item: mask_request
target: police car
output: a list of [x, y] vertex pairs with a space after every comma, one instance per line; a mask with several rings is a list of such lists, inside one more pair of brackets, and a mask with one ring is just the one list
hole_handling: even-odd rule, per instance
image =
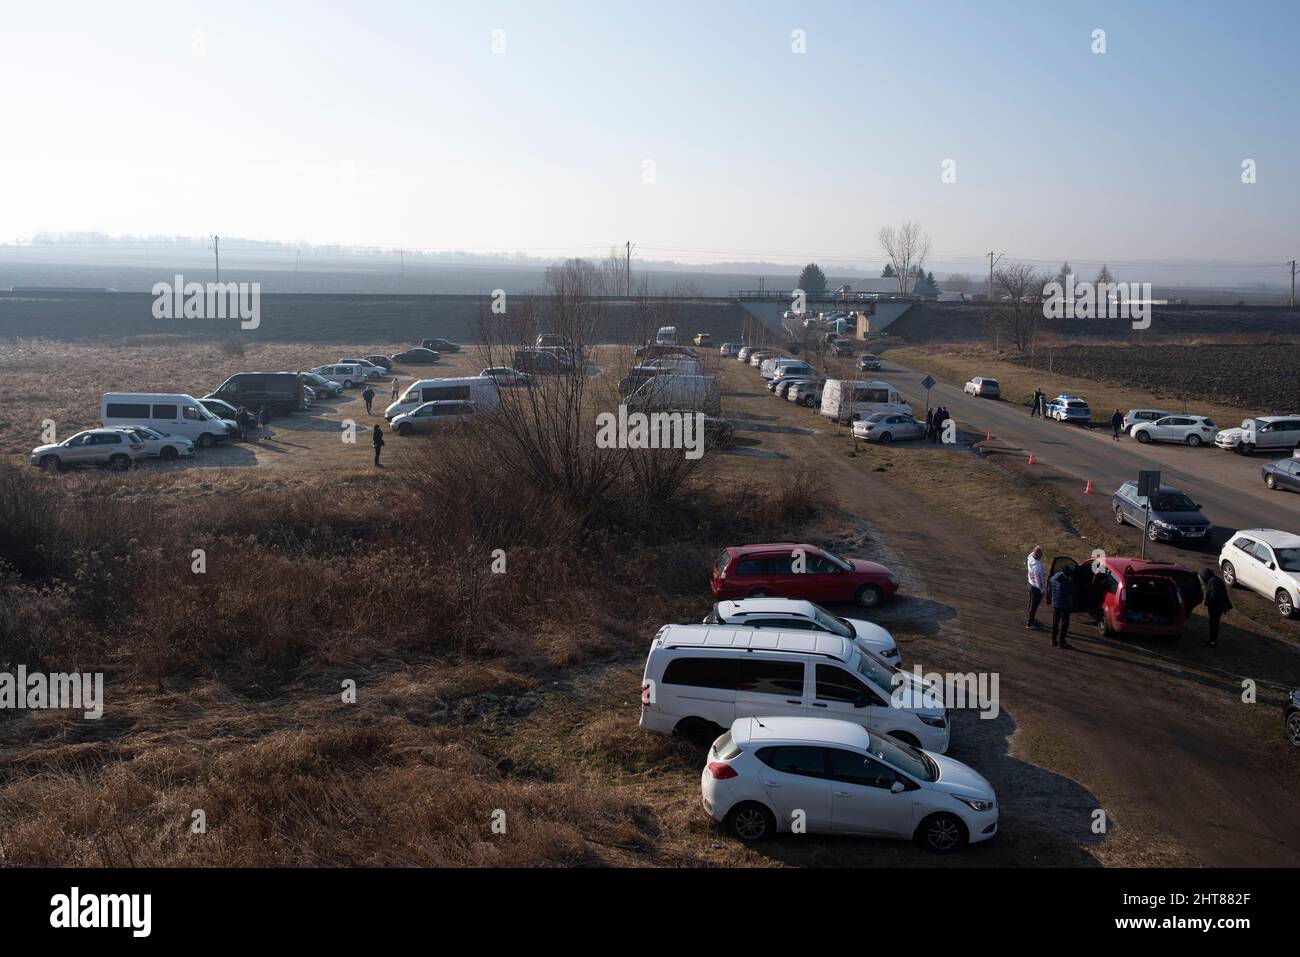
[[1073, 421], [1083, 423], [1089, 423], [1091, 416], [1090, 410], [1085, 400], [1075, 395], [1063, 394], [1049, 401], [1045, 410], [1045, 416], [1061, 422]]

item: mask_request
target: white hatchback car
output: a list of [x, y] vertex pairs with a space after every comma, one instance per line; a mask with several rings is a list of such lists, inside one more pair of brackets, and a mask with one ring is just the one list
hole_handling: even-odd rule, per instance
[[743, 842], [754, 842], [801, 827], [808, 833], [842, 833], [916, 841], [928, 850], [945, 854], [994, 837], [998, 827], [998, 809], [994, 789], [984, 777], [958, 761], [879, 736], [851, 722], [824, 718], [742, 717], [712, 745], [700, 780], [705, 811]]
[[1135, 424], [1131, 430], [1132, 437], [1143, 444], [1155, 441], [1174, 442], [1196, 447], [1213, 442], [1218, 428], [1213, 420], [1204, 416], [1180, 415], [1174, 414], [1154, 420]]
[[980, 376], [975, 376], [964, 385], [964, 393], [978, 397], [1000, 398], [1000, 386], [997, 380]]
[[1219, 563], [1226, 585], [1246, 587], [1272, 600], [1282, 618], [1293, 618], [1300, 603], [1300, 535], [1273, 529], [1245, 529], [1234, 534], [1221, 550]]
[[841, 618], [811, 601], [796, 599], [761, 597], [716, 602], [711, 612], [704, 620], [704, 624], [740, 625], [786, 631], [800, 630], [815, 631], [838, 635], [875, 654], [891, 665], [897, 665], [902, 659], [896, 643], [889, 631], [864, 620]]

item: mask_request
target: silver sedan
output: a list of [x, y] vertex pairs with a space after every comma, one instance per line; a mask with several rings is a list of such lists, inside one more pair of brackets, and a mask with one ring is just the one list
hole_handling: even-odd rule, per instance
[[911, 415], [895, 413], [878, 413], [854, 422], [852, 429], [854, 437], [866, 441], [875, 441], [888, 444], [893, 441], [924, 438], [926, 429], [924, 423], [916, 421]]

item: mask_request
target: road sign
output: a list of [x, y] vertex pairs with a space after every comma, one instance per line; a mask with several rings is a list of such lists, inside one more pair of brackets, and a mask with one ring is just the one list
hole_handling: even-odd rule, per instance
[[937, 383], [931, 376], [927, 375], [921, 384], [927, 391], [931, 390]]
[[1138, 474], [1138, 484], [1137, 493], [1139, 497], [1149, 497], [1152, 493], [1157, 492], [1161, 483], [1161, 472], [1158, 470], [1140, 470]]

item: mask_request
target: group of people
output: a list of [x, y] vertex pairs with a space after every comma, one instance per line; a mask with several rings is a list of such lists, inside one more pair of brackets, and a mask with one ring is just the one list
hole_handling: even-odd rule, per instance
[[926, 430], [925, 437], [932, 443], [938, 442], [944, 428], [944, 423], [949, 420], [949, 413], [946, 407], [940, 406], [927, 411], [925, 424]]
[[257, 426], [261, 438], [270, 438], [273, 434], [270, 427], [271, 415], [270, 411], [266, 405], [262, 405], [255, 416], [246, 406], [241, 405], [237, 411], [236, 424], [239, 430], [241, 441], [247, 441], [249, 433]]
[[[1029, 600], [1026, 628], [1032, 630], [1044, 630], [1044, 626], [1037, 621], [1037, 611], [1046, 591], [1050, 587], [1050, 603], [1052, 607], [1051, 646], [1064, 649], [1073, 647], [1066, 642], [1073, 609], [1074, 585], [1071, 573], [1064, 568], [1051, 577], [1050, 581], [1045, 578], [1042, 547], [1036, 544], [1027, 558]], [[1233, 607], [1227, 593], [1227, 587], [1222, 578], [1211, 568], [1206, 567], [1199, 575], [1208, 616], [1208, 639], [1203, 643], [1207, 647], [1216, 647], [1221, 616]]]

